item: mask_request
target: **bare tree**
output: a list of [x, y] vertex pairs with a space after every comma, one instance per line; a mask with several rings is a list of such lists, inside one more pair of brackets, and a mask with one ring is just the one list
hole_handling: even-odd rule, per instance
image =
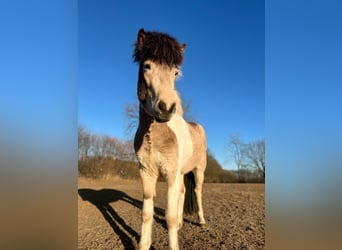
[[124, 111], [124, 115], [126, 124], [125, 133], [128, 137], [132, 138], [134, 134], [137, 129], [139, 118], [139, 104], [137, 103], [128, 103], [125, 107]]
[[133, 140], [128, 140], [130, 141], [123, 142], [121, 146], [122, 148], [122, 154], [121, 158], [122, 160], [131, 161], [136, 161], [136, 158], [134, 149], [133, 144]]
[[264, 182], [265, 178], [265, 140], [260, 140], [252, 141], [247, 143], [243, 141], [239, 135], [235, 134], [230, 136], [228, 143], [225, 148], [227, 153], [228, 157], [233, 159], [238, 169], [237, 173], [240, 180], [246, 179], [248, 176], [245, 174], [248, 172], [255, 172], [259, 173], [259, 178], [260, 176]]
[[102, 145], [103, 149], [102, 151], [103, 157], [110, 157], [114, 159], [116, 157], [115, 153], [119, 143], [120, 143], [118, 139], [115, 138], [108, 135], [103, 135], [102, 138]]
[[90, 138], [91, 136], [84, 126], [80, 125], [78, 125], [78, 157], [79, 159], [83, 159], [87, 157], [88, 156], [88, 152], [91, 146], [91, 142]]
[[245, 145], [241, 138], [238, 134], [232, 134], [234, 135], [230, 135], [228, 143], [226, 146], [226, 150], [228, 157], [228, 158], [232, 158], [234, 161], [238, 170], [237, 172], [238, 174], [238, 178], [240, 179], [242, 178], [240, 169], [241, 170], [244, 166], [244, 151]]
[[258, 141], [253, 141], [247, 144], [245, 150], [245, 157], [246, 163], [248, 167], [255, 170], [260, 173], [260, 175], [265, 181], [265, 141], [263, 140], [256, 140]]
[[91, 156], [95, 157], [99, 156], [99, 148], [100, 144], [98, 138], [99, 137], [95, 134], [91, 134], [90, 137], [90, 143], [89, 156]]

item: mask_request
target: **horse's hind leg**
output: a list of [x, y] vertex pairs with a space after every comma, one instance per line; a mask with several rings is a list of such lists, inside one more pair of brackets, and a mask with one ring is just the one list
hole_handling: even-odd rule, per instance
[[206, 222], [205, 221], [203, 212], [202, 199], [202, 187], [204, 180], [204, 171], [201, 171], [203, 170], [197, 168], [194, 172], [195, 172], [195, 180], [196, 185], [195, 190], [197, 200], [198, 208], [198, 214], [200, 225], [201, 227], [205, 227]]
[[142, 178], [143, 192], [143, 206], [142, 217], [141, 238], [139, 244], [139, 249], [142, 250], [149, 250], [152, 242], [152, 232], [153, 214], [154, 210], [153, 203], [153, 198], [155, 195], [155, 189], [157, 178], [157, 176], [151, 176], [147, 174], [142, 170], [140, 170], [141, 180]]

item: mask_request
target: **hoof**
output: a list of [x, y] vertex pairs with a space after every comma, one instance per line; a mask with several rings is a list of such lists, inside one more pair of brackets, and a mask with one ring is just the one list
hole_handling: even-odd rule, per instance
[[206, 224], [202, 223], [200, 223], [200, 228], [204, 229], [207, 228]]

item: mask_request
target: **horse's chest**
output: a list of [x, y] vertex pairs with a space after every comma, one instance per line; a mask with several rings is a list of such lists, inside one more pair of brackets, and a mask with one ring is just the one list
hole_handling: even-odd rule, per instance
[[175, 135], [177, 141], [178, 151], [178, 162], [180, 166], [182, 166], [189, 160], [193, 153], [193, 146], [191, 136], [189, 130], [188, 124], [186, 122], [182, 117], [175, 115], [168, 123], [167, 121], [167, 126], [172, 130]]
[[144, 136], [141, 147], [137, 152], [137, 156], [139, 161], [142, 165], [151, 167], [155, 166], [160, 168], [160, 170], [168, 172], [171, 167], [173, 169], [177, 166], [180, 170], [192, 155], [193, 152], [191, 136], [186, 122], [180, 117], [175, 116], [167, 123], [152, 125], [149, 131]]

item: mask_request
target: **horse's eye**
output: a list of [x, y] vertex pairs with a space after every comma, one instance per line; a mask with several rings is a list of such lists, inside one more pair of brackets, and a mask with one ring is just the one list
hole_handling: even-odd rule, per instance
[[151, 69], [151, 68], [150, 64], [144, 64], [143, 68], [145, 72], [146, 71]]

